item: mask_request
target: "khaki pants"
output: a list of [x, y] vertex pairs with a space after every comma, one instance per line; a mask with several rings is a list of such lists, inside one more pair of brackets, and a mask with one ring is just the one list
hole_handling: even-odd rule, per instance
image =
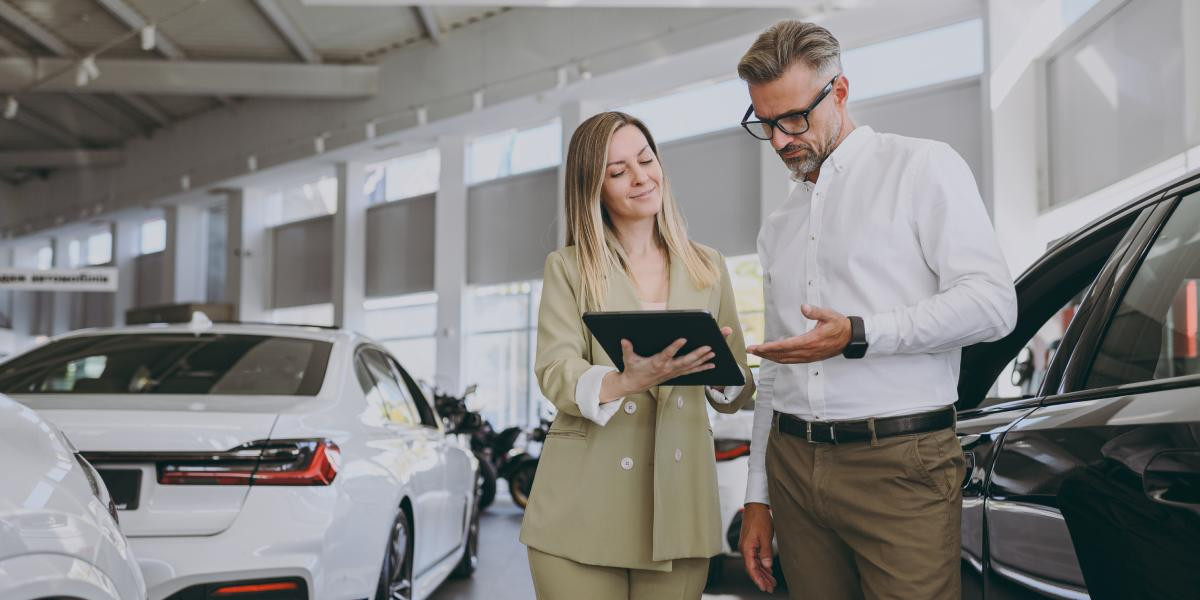
[[529, 562], [537, 600], [699, 600], [706, 583], [709, 559], [702, 558], [674, 559], [672, 571], [667, 572], [586, 565], [528, 548]]
[[849, 600], [867, 599], [960, 600], [960, 552], [961, 482], [966, 470], [961, 448], [952, 429], [837, 445], [808, 443], [805, 439], [781, 433], [775, 426], [770, 432], [766, 460], [769, 494], [782, 566], [792, 599]]

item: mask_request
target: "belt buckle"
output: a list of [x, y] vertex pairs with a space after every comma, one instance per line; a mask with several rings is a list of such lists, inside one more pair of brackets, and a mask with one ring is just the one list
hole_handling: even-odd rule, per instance
[[812, 421], [805, 421], [806, 427], [806, 440], [812, 444], [838, 444], [835, 431], [835, 426], [833, 423], [829, 423], [828, 428], [829, 426], [830, 441], [827, 442], [813, 439], [812, 430]]
[[805, 421], [806, 425], [806, 439], [809, 444], [814, 443], [812, 436], [812, 425], [811, 421]]

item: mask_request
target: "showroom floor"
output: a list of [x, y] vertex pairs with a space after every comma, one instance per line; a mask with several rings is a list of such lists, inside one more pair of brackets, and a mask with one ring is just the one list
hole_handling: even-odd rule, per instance
[[[431, 600], [533, 600], [534, 596], [524, 546], [519, 543], [518, 536], [523, 513], [503, 491], [499, 491], [495, 503], [482, 514], [479, 569], [471, 580], [448, 580], [434, 594]], [[705, 600], [750, 600], [787, 597], [780, 589], [773, 596], [757, 590], [745, 575], [738, 563], [731, 559], [726, 564], [724, 581], [708, 590], [704, 596]]]

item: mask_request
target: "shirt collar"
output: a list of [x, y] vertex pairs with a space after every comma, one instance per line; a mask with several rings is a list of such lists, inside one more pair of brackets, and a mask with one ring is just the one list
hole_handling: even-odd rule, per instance
[[873, 137], [875, 133], [872, 128], [866, 125], [860, 125], [850, 132], [847, 136], [830, 155], [826, 162], [833, 166], [838, 173], [844, 171], [857, 154], [862, 150]]

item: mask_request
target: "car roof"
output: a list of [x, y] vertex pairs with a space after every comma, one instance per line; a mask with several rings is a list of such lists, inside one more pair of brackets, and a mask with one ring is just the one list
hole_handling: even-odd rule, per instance
[[186, 323], [158, 323], [117, 327], [83, 329], [54, 337], [52, 341], [89, 336], [168, 333], [199, 334], [234, 334], [291, 337], [324, 341], [332, 343], [342, 342], [369, 341], [366, 337], [348, 330], [316, 326], [261, 323], [229, 323], [222, 322], [200, 327], [194, 327]]

